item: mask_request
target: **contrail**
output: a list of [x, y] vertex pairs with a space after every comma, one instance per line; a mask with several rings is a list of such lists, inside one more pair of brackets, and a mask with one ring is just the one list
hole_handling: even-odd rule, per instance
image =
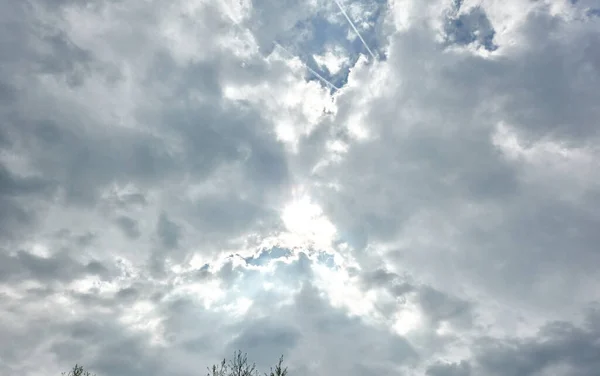
[[[314, 70], [309, 66], [303, 62], [301, 61], [302, 65], [318, 78], [324, 83], [336, 91], [340, 90], [339, 89], [339, 88], [334, 85], [317, 72]], [[277, 42], [273, 42], [274, 44], [288, 54], [290, 57], [294, 58], [297, 56], [295, 56], [285, 48]]]
[[[302, 65], [307, 69], [314, 75], [324, 83], [335, 91], [339, 91], [339, 88], [326, 79], [321, 75], [305, 63], [301, 61]], [[273, 43], [291, 57], [294, 58], [297, 57], [294, 55], [276, 41]], [[233, 17], [229, 16], [229, 17], [233, 22], [236, 27], [241, 31], [244, 32], [241, 26]], [[228, 5], [224, 3], [228, 11], [232, 11], [231, 10]]]
[[373, 59], [377, 59], [376, 58], [374, 54], [369, 47], [356, 27], [352, 20], [351, 20], [346, 12], [340, 3], [339, 0], [334, 0], [340, 10], [347, 20], [348, 22], [359, 38], [364, 46], [372, 57]]

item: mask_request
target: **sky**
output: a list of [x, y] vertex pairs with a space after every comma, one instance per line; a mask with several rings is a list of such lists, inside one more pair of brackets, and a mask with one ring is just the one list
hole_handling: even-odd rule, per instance
[[240, 349], [265, 372], [282, 354], [292, 376], [366, 375], [447, 376], [597, 376], [600, 369], [600, 146], [600, 0], [33, 0], [0, 0], [0, 375], [54, 376], [78, 363], [100, 376], [188, 376], [205, 374], [207, 367]]

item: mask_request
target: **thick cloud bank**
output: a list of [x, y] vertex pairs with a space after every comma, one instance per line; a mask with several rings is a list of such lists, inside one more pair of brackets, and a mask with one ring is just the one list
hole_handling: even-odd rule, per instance
[[0, 0], [0, 355], [0, 375], [57, 375], [79, 362], [100, 376], [193, 375], [237, 349], [245, 350], [262, 368], [284, 355], [292, 375], [553, 376], [595, 376], [600, 371], [600, 231], [600, 131], [600, 5], [599, 1], [393, 0], [296, 1], [254, 0], [99, 0]]

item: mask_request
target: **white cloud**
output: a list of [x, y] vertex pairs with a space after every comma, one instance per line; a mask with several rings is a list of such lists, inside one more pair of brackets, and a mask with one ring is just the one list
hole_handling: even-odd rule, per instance
[[316, 62], [321, 66], [326, 68], [332, 75], [337, 74], [344, 65], [348, 64], [348, 58], [343, 50], [333, 47], [332, 49], [328, 50], [322, 55], [315, 55], [313, 56]]
[[[285, 354], [292, 374], [542, 375], [555, 374], [594, 375], [599, 366], [593, 354], [597, 353], [598, 319], [598, 214], [598, 89], [600, 81], [597, 4], [592, 1], [540, 1], [525, 5], [519, 1], [353, 1], [343, 3], [370, 47], [385, 59], [371, 61], [332, 2], [264, 1], [87, 2], [34, 0], [0, 5], [0, 21], [9, 31], [0, 35], [0, 290], [4, 301], [0, 309], [0, 374], [38, 375], [61, 371], [81, 362], [99, 375], [191, 375], [241, 347], [263, 368]], [[325, 68], [341, 89], [334, 93], [305, 68]], [[283, 55], [273, 42], [285, 44], [297, 57]]]

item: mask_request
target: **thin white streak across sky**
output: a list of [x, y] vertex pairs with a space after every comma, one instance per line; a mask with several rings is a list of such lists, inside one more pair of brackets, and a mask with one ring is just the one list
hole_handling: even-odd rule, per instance
[[[305, 68], [309, 70], [309, 71], [323, 82], [336, 91], [340, 89], [326, 79], [321, 75], [306, 64], [304, 62], [300, 61]], [[278, 42], [274, 42], [274, 44], [285, 52], [292, 58], [296, 58], [296, 56], [294, 55], [281, 45]]]
[[359, 38], [373, 59], [375, 60], [376, 58], [374, 54], [365, 41], [353, 22], [348, 15], [340, 3], [339, 0], [334, 0], [340, 10], [345, 17], [348, 22]]
[[[305, 63], [300, 60], [301, 64], [314, 75], [324, 83], [328, 86], [334, 90], [338, 92], [339, 88], [326, 79], [321, 75]], [[274, 44], [282, 50], [288, 55], [292, 58], [296, 58], [297, 57], [277, 42], [275, 40]], [[229, 17], [237, 28], [241, 31], [244, 32], [243, 28], [241, 26], [234, 18], [230, 13]], [[232, 12], [228, 5], [224, 2], [225, 7], [226, 7], [228, 12]]]

